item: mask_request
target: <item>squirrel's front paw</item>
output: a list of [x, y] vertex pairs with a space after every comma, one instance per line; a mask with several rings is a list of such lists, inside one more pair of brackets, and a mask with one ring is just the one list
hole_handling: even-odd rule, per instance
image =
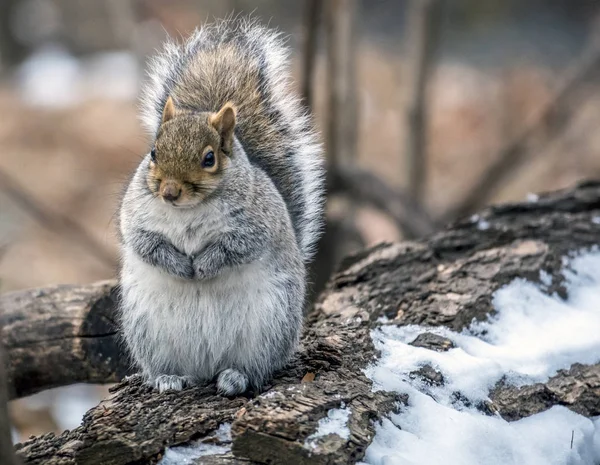
[[185, 263], [181, 270], [181, 277], [188, 279], [193, 279], [195, 275], [194, 265], [193, 265], [192, 261], [188, 259], [189, 261]]
[[203, 256], [197, 256], [193, 261], [193, 266], [195, 274], [195, 278], [200, 280], [207, 279], [214, 277], [216, 274], [211, 267], [204, 258]]
[[226, 369], [219, 374], [216, 382], [218, 393], [227, 396], [232, 396], [244, 393], [248, 388], [249, 381], [247, 376], [243, 373], [234, 369]]
[[193, 384], [192, 378], [186, 376], [168, 375], [160, 375], [151, 381], [152, 386], [156, 388], [159, 392], [163, 392], [169, 390], [181, 391], [184, 387], [189, 386]]

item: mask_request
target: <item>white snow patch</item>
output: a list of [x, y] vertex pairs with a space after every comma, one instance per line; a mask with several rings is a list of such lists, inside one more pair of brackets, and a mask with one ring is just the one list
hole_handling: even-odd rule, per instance
[[350, 431], [348, 427], [348, 423], [350, 414], [350, 409], [346, 407], [344, 403], [342, 403], [341, 408], [329, 410], [327, 416], [319, 421], [317, 430], [306, 439], [304, 446], [311, 449], [315, 448], [317, 439], [331, 434], [335, 434], [346, 441], [350, 436]]
[[195, 459], [205, 456], [225, 454], [231, 451], [231, 424], [226, 423], [219, 426], [218, 430], [209, 438], [216, 443], [208, 442], [206, 437], [201, 440], [191, 442], [185, 445], [166, 448], [163, 458], [159, 461], [159, 465], [182, 465], [193, 464]]
[[526, 198], [527, 202], [531, 203], [535, 203], [539, 201], [539, 195], [538, 195], [534, 193], [528, 193], [526, 196]]
[[477, 224], [477, 228], [480, 230], [487, 230], [490, 228], [490, 224], [488, 221], [481, 219], [480, 219]]
[[61, 429], [73, 429], [77, 427], [81, 424], [83, 417], [89, 410], [98, 405], [104, 394], [104, 391], [99, 391], [98, 387], [94, 385], [78, 384], [59, 388], [55, 392], [55, 398], [51, 408], [53, 415]]
[[381, 425], [376, 425], [376, 435], [365, 456], [365, 463], [381, 465], [526, 465], [595, 465], [600, 457], [599, 424], [560, 406], [556, 406], [542, 413], [511, 423], [496, 417], [488, 417], [470, 409], [460, 411], [440, 404], [422, 393], [411, 393], [413, 397], [407, 411], [384, 420]]
[[[475, 323], [460, 334], [444, 328], [402, 327], [386, 326], [372, 332], [373, 341], [382, 354], [380, 361], [366, 370], [376, 389], [409, 394], [409, 405], [399, 414], [392, 414], [377, 427], [377, 433], [364, 459], [371, 465], [419, 464], [470, 465], [522, 464], [533, 465], [597, 465], [600, 460], [600, 419], [591, 420], [558, 406], [544, 412], [512, 423], [480, 413], [475, 406], [488, 398], [489, 391], [503, 376], [509, 384], [522, 385], [545, 381], [559, 370], [568, 368], [574, 363], [592, 364], [600, 361], [600, 253], [594, 251], [563, 261], [568, 267], [564, 274], [569, 297], [566, 301], [544, 293], [538, 285], [518, 279], [496, 292], [493, 301], [497, 313], [487, 321]], [[426, 330], [452, 339], [457, 348], [441, 353], [408, 345], [415, 337]], [[437, 387], [427, 385], [418, 378], [412, 380], [408, 373], [428, 364], [443, 374], [446, 385]], [[541, 275], [542, 287], [549, 281], [549, 275]]]
[[596, 216], [592, 217], [592, 220], [591, 220], [593, 224], [595, 224], [599, 225], [600, 223], [600, 216]]
[[547, 288], [551, 286], [553, 280], [552, 275], [547, 272], [541, 269], [540, 274], [540, 280], [543, 286], [543, 287]]
[[277, 397], [283, 397], [283, 394], [277, 391], [268, 391], [270, 392], [262, 393], [260, 397], [267, 399]]
[[47, 390], [22, 399], [25, 404], [27, 409], [34, 410], [38, 410], [49, 409], [60, 430], [70, 430], [75, 428], [81, 424], [84, 414], [98, 404], [106, 394], [106, 388], [100, 385], [86, 384], [76, 384]]
[[475, 214], [470, 217], [470, 221], [477, 224], [477, 228], [480, 230], [486, 230], [490, 228], [490, 223], [486, 220], [482, 218], [477, 214]]
[[116, 51], [96, 53], [83, 60], [76, 58], [63, 47], [57, 44], [40, 46], [20, 67], [17, 74], [20, 93], [24, 101], [32, 106], [51, 107], [69, 107], [90, 99], [101, 98], [131, 101], [137, 97], [140, 77], [140, 68], [137, 58], [129, 51]]
[[29, 104], [47, 107], [63, 107], [76, 104], [80, 99], [81, 87], [80, 79], [82, 71], [80, 62], [63, 48], [58, 46], [44, 46], [32, 54], [21, 66], [18, 73], [18, 82], [23, 100]]

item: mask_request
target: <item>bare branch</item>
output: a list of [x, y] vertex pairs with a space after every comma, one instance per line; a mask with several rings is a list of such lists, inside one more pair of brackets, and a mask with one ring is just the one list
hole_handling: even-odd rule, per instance
[[6, 375], [12, 388], [9, 396], [21, 397], [46, 389], [80, 382], [97, 383], [116, 382], [129, 371], [129, 361], [121, 352], [116, 320], [117, 290], [115, 282], [102, 282], [94, 285], [82, 286], [58, 286], [7, 293], [0, 297], [0, 344], [4, 346], [9, 362]]
[[77, 223], [70, 218], [55, 211], [51, 211], [47, 208], [43, 206], [16, 181], [7, 173], [0, 169], [0, 190], [4, 192], [7, 196], [43, 226], [52, 232], [69, 237], [81, 245], [100, 261], [110, 269], [114, 269], [116, 264], [116, 257], [110, 252]]
[[412, 0], [407, 20], [409, 56], [409, 62], [407, 71], [411, 76], [407, 79], [408, 87], [407, 93], [408, 99], [406, 107], [406, 135], [407, 139], [405, 157], [406, 163], [405, 168], [407, 189], [414, 199], [422, 201], [426, 186], [427, 178], [426, 168], [427, 164], [426, 149], [427, 123], [427, 104], [426, 91], [432, 73], [435, 56], [438, 48], [439, 37], [441, 0]]
[[[514, 172], [530, 155], [529, 145], [532, 140], [549, 125], [557, 111], [569, 101], [582, 84], [586, 82], [600, 68], [600, 41], [594, 41], [579, 59], [569, 67], [554, 94], [553, 98], [533, 115], [520, 133], [505, 145], [494, 158], [495, 162], [485, 171], [478, 181], [469, 191], [460, 202], [444, 215], [444, 222], [467, 215], [487, 204], [492, 196], [499, 186], [503, 185]], [[546, 145], [557, 138], [568, 126], [569, 117], [555, 122], [553, 129], [553, 137], [545, 140]], [[542, 148], [538, 145], [535, 151], [540, 152]]]
[[328, 24], [327, 30], [328, 60], [328, 90], [329, 104], [326, 137], [326, 147], [330, 170], [345, 161], [354, 160], [356, 153], [357, 129], [356, 66], [355, 51], [355, 30], [356, 0], [330, 0], [328, 4], [327, 18]]
[[301, 82], [301, 95], [303, 101], [310, 110], [313, 106], [313, 78], [318, 46], [319, 24], [323, 4], [323, 0], [305, 0], [305, 15], [303, 29], [302, 66], [301, 71], [302, 75]]
[[371, 205], [388, 214], [394, 221], [407, 238], [423, 237], [435, 231], [435, 226], [425, 209], [416, 202], [407, 194], [393, 189], [374, 174], [358, 168], [340, 167], [332, 171], [330, 187], [331, 192], [342, 192], [348, 195], [356, 201]]

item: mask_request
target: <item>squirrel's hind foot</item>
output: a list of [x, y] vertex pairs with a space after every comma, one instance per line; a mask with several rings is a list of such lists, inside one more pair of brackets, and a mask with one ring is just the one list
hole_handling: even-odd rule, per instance
[[169, 390], [181, 391], [185, 387], [190, 386], [194, 384], [192, 378], [187, 376], [167, 375], [160, 375], [152, 380], [150, 380], [150, 384], [160, 392], [163, 392]]
[[218, 375], [216, 384], [218, 393], [225, 396], [235, 396], [243, 393], [248, 389], [249, 381], [247, 376], [238, 370], [232, 369], [226, 369]]

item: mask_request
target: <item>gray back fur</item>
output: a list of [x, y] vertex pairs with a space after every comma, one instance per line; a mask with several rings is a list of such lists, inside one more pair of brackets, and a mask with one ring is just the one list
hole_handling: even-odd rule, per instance
[[183, 45], [168, 40], [161, 52], [150, 62], [149, 79], [142, 94], [142, 120], [154, 138], [160, 124], [162, 111], [168, 96], [172, 97], [178, 107], [195, 111], [217, 111], [229, 100], [238, 108], [237, 136], [252, 163], [260, 168], [269, 176], [284, 199], [292, 222], [299, 248], [305, 261], [312, 257], [321, 228], [324, 197], [324, 171], [321, 146], [318, 142], [311, 119], [291, 90], [289, 66], [289, 52], [278, 32], [268, 29], [249, 19], [223, 20], [196, 30]]

